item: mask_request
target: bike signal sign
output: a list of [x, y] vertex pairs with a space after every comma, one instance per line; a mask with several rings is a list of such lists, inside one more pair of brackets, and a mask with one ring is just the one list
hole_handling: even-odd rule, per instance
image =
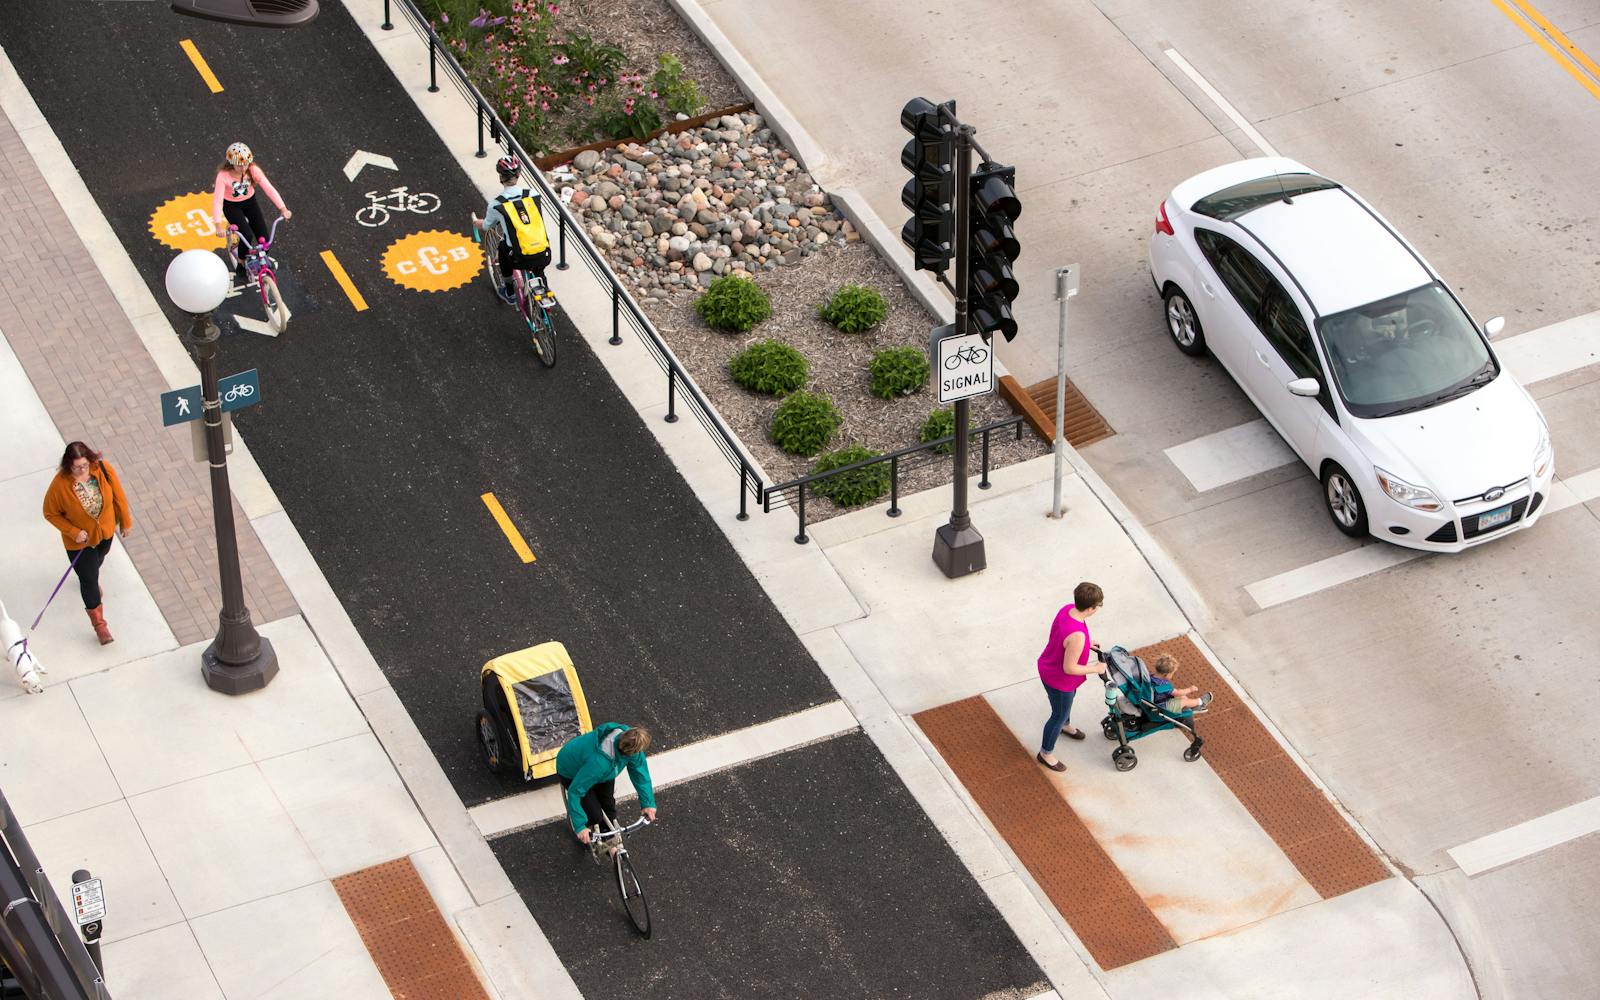
[[[258, 403], [261, 398], [257, 368], [219, 379], [218, 389], [222, 412], [228, 412]], [[171, 426], [200, 418], [202, 414], [201, 386], [184, 387], [161, 394], [161, 403], [164, 426]]]
[[948, 403], [992, 392], [994, 386], [992, 348], [981, 334], [975, 333], [964, 336], [954, 336], [954, 326], [944, 326], [933, 330], [931, 353], [934, 357], [934, 373], [938, 389], [938, 402]]
[[152, 213], [149, 223], [150, 232], [161, 243], [175, 250], [182, 251], [192, 249], [221, 249], [224, 245], [224, 236], [214, 225], [211, 214], [212, 194], [204, 192], [194, 192], [169, 199]]
[[425, 231], [411, 234], [396, 241], [383, 253], [382, 264], [387, 276], [402, 287], [420, 291], [446, 291], [468, 284], [474, 279], [483, 265], [483, 254], [478, 245], [467, 236], [446, 231]]

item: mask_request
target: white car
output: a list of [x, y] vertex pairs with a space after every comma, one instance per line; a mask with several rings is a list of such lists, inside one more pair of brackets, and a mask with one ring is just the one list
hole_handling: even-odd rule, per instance
[[1319, 476], [1327, 509], [1341, 531], [1426, 550], [1454, 552], [1533, 525], [1549, 495], [1555, 460], [1545, 420], [1533, 399], [1501, 365], [1488, 341], [1505, 323], [1496, 317], [1481, 331], [1449, 286], [1387, 221], [1354, 193], [1290, 159], [1247, 158], [1180, 182], [1158, 209], [1148, 260], [1174, 342], [1187, 355], [1214, 354], [1295, 453]]

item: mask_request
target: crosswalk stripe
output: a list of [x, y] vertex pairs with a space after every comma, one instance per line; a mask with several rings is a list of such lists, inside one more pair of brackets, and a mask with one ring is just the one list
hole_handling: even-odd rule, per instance
[[1600, 797], [1595, 797], [1527, 821], [1448, 850], [1449, 856], [1467, 876], [1472, 877], [1600, 830]]
[[1202, 493], [1296, 461], [1298, 457], [1264, 418], [1218, 431], [1166, 449], [1165, 454], [1198, 492]]
[[1495, 342], [1495, 351], [1512, 374], [1525, 386], [1590, 365], [1600, 364], [1600, 310]]

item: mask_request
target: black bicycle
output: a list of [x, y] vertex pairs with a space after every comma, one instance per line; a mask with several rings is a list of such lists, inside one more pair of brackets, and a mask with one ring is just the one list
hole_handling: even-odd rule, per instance
[[[650, 824], [650, 820], [642, 816], [634, 823], [626, 827], [618, 827], [610, 816], [603, 814], [608, 828], [602, 831], [598, 825], [591, 825], [590, 851], [595, 863], [600, 866], [609, 857], [614, 863], [619, 894], [630, 923], [641, 936], [647, 939], [651, 937], [651, 921], [648, 904], [642, 885], [628, 855], [623, 836]], [[616, 840], [614, 845], [605, 844], [610, 840]]]

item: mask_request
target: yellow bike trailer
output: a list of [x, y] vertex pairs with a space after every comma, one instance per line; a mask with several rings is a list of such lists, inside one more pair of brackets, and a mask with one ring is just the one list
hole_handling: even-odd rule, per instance
[[521, 773], [525, 781], [555, 775], [555, 756], [564, 742], [593, 729], [582, 688], [570, 655], [562, 643], [552, 641], [491, 659], [482, 666], [481, 676], [484, 710], [477, 713], [476, 734], [489, 770], [499, 774]]

